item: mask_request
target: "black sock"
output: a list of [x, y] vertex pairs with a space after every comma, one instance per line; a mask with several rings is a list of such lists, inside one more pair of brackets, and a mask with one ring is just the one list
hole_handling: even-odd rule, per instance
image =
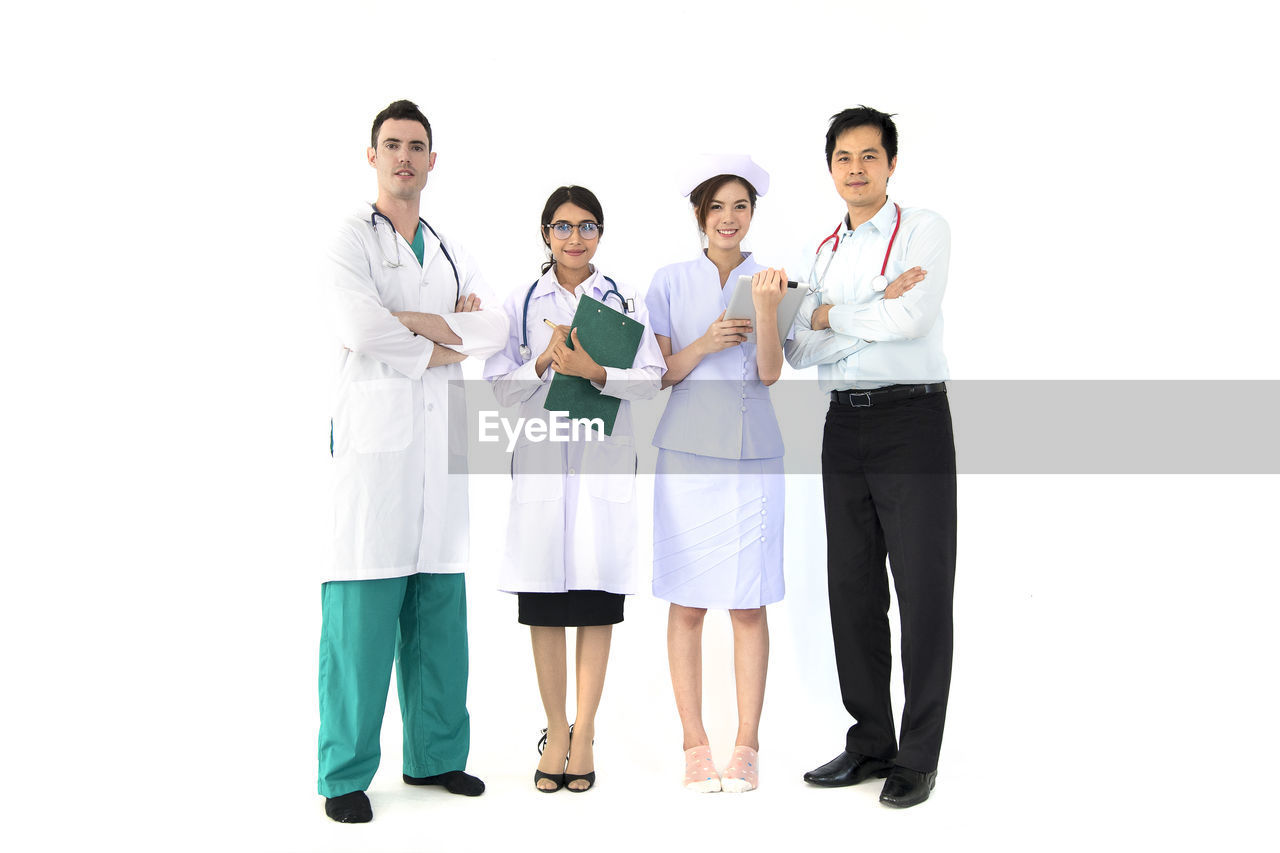
[[364, 791], [354, 791], [337, 797], [326, 798], [325, 805], [326, 814], [334, 821], [345, 823], [357, 823], [368, 822], [372, 820], [372, 812], [370, 802]]
[[485, 789], [483, 781], [460, 770], [453, 770], [445, 773], [423, 777], [413, 777], [403, 774], [402, 778], [407, 784], [416, 785], [443, 785], [450, 793], [468, 796], [477, 796], [483, 793]]

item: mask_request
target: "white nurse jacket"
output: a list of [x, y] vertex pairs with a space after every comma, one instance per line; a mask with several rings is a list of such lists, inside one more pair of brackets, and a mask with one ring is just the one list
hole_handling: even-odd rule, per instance
[[[499, 577], [499, 589], [508, 592], [559, 592], [578, 589], [634, 594], [638, 591], [634, 479], [637, 460], [629, 400], [652, 398], [658, 392], [666, 365], [649, 325], [647, 310], [631, 288], [618, 284], [623, 299], [632, 298], [638, 310], [630, 317], [647, 326], [631, 368], [606, 368], [607, 380], [598, 390], [622, 400], [612, 433], [602, 441], [532, 442], [523, 432], [516, 444], [512, 461], [513, 483], [505, 554]], [[570, 295], [549, 271], [530, 289], [527, 284], [516, 288], [503, 305], [510, 322], [506, 346], [486, 362], [484, 376], [491, 381], [500, 406], [519, 406], [519, 417], [544, 420], [549, 416], [543, 405], [554, 373], [550, 367], [538, 377], [535, 362], [548, 345], [552, 331], [543, 321], [571, 325], [578, 298], [585, 293], [615, 309], [620, 306], [615, 296], [604, 298], [612, 285], [597, 270]], [[518, 352], [526, 325], [530, 355], [527, 361]], [[523, 314], [528, 295], [528, 318]]]
[[334, 562], [324, 580], [382, 579], [418, 573], [454, 573], [464, 571], [469, 557], [465, 401], [460, 364], [426, 368], [435, 344], [414, 334], [391, 314], [403, 310], [440, 314], [463, 342], [452, 349], [482, 359], [501, 349], [508, 336], [506, 315], [495, 309], [453, 314], [458, 293], [489, 296], [473, 261], [455, 242], [439, 240], [430, 229], [424, 229], [424, 262], [420, 265], [409, 244], [380, 216], [373, 225], [368, 204], [345, 220], [331, 246], [330, 257], [340, 351], [333, 418], [333, 456], [336, 472]]

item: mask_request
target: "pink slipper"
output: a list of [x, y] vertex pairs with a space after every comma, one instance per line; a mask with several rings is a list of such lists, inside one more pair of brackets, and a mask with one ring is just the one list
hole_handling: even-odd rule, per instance
[[685, 751], [685, 769], [684, 784], [687, 789], [702, 793], [717, 792], [721, 790], [721, 779], [715, 768], [709, 745], [700, 745]]
[[756, 789], [759, 784], [758, 768], [759, 762], [757, 750], [738, 744], [734, 749], [731, 760], [722, 774], [722, 790], [731, 793], [740, 793]]

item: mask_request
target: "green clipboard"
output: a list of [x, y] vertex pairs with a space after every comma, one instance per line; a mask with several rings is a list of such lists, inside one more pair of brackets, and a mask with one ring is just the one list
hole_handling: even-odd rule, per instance
[[[570, 327], [577, 329], [580, 342], [595, 361], [603, 367], [631, 368], [645, 330], [642, 324], [584, 294], [580, 300]], [[543, 407], [549, 411], [567, 411], [571, 419], [602, 419], [606, 436], [611, 434], [619, 409], [620, 399], [602, 394], [586, 378], [556, 373], [553, 377]], [[572, 350], [574, 346], [570, 338], [565, 344]]]

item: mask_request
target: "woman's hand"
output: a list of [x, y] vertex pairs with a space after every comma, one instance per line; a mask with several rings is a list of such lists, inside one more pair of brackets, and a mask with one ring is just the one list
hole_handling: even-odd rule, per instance
[[583, 377], [598, 384], [604, 384], [607, 378], [606, 370], [595, 362], [579, 341], [577, 330], [572, 328], [569, 335], [575, 349], [569, 349], [563, 339], [553, 348], [551, 365], [555, 372], [566, 375]]
[[538, 375], [542, 376], [552, 361], [554, 351], [557, 346], [563, 345], [569, 334], [570, 327], [563, 325], [555, 325], [547, 346], [543, 352], [536, 359], [535, 368]]
[[700, 349], [703, 355], [715, 353], [740, 344], [746, 340], [746, 334], [752, 330], [751, 320], [745, 319], [724, 319], [723, 311], [699, 340]]
[[916, 266], [904, 272], [885, 288], [884, 299], [894, 299], [899, 297], [904, 293], [912, 288], [926, 277], [927, 272], [920, 267]]
[[771, 314], [776, 315], [776, 310], [787, 290], [787, 278], [785, 270], [777, 270], [770, 268], [752, 275], [752, 296], [757, 318]]

